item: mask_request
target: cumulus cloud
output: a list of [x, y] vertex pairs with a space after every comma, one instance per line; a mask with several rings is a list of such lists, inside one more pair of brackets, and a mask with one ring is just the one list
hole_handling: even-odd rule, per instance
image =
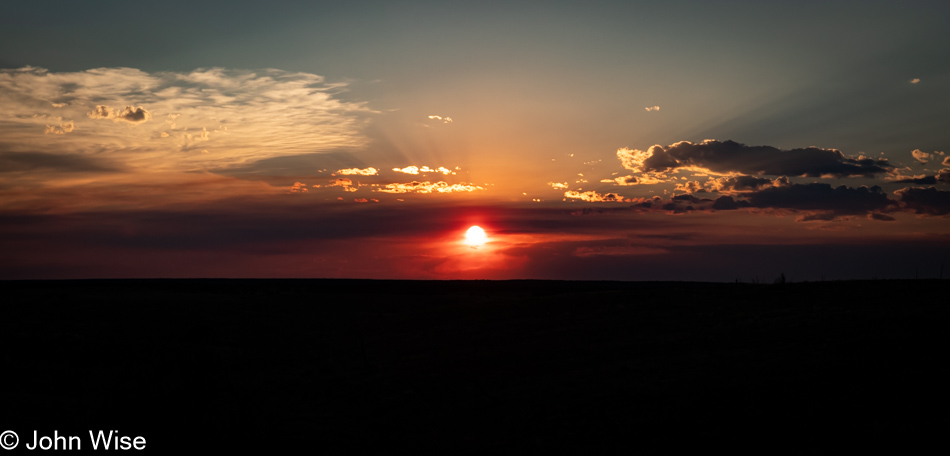
[[[75, 72], [52, 72], [40, 68], [0, 69], [0, 136], [20, 151], [39, 150], [68, 155], [93, 154], [127, 166], [152, 171], [200, 171], [233, 167], [264, 159], [325, 151], [354, 149], [368, 144], [363, 128], [374, 113], [362, 103], [341, 101], [335, 96], [346, 84], [327, 84], [321, 76], [305, 73], [270, 70], [199, 69], [191, 72], [147, 72], [130, 68], [101, 68]], [[72, 120], [72, 133], [68, 134], [66, 126], [49, 120], [53, 115]], [[50, 137], [57, 134], [55, 148], [50, 149]], [[114, 123], [125, 123], [136, 128], [118, 128]], [[149, 122], [152, 117], [166, 119], [162, 122]]]
[[75, 128], [75, 123], [72, 121], [61, 123], [59, 126], [47, 124], [45, 130], [44, 134], [59, 134], [57, 135], [66, 134], [72, 132]]
[[434, 120], [439, 120], [443, 122], [444, 123], [452, 123], [453, 121], [454, 120], [450, 117], [446, 116], [433, 115], [429, 115], [427, 119]]
[[741, 175], [739, 176], [713, 178], [709, 178], [704, 185], [705, 190], [731, 194], [732, 193], [752, 192], [766, 189], [772, 187], [781, 187], [790, 185], [790, 180], [784, 176], [772, 179]]
[[938, 171], [936, 175], [928, 176], [925, 174], [916, 175], [908, 177], [897, 174], [892, 182], [897, 183], [904, 183], [922, 185], [929, 185], [950, 183], [950, 168], [945, 168]]
[[745, 201], [736, 201], [733, 197], [729, 196], [722, 196], [715, 200], [712, 206], [712, 209], [717, 210], [733, 210], [738, 209], [741, 207], [747, 207], [750, 205]]
[[909, 187], [894, 191], [899, 197], [901, 205], [918, 214], [937, 215], [946, 215], [950, 214], [950, 191], [942, 191], [938, 190], [934, 187]]
[[310, 190], [306, 187], [306, 184], [304, 183], [299, 182], [295, 182], [288, 190], [289, 193], [306, 193]]
[[660, 110], [660, 106], [655, 106], [657, 105], [650, 107], [645, 107], [645, 109], [647, 112], [656, 111]]
[[354, 168], [342, 169], [338, 170], [333, 174], [346, 175], [358, 175], [369, 176], [378, 174], [378, 169], [371, 167], [362, 169], [358, 168]]
[[941, 166], [950, 166], [950, 156], [949, 156], [945, 158], [944, 159], [941, 164], [943, 165]]
[[705, 187], [704, 189], [703, 184], [698, 181], [687, 181], [687, 182], [675, 184], [674, 191], [680, 191], [688, 193], [706, 192]]
[[642, 181], [637, 177], [630, 175], [608, 179], [602, 179], [601, 182], [604, 183], [610, 183], [621, 186], [629, 186], [638, 185]]
[[918, 149], [914, 149], [911, 153], [914, 159], [921, 163], [927, 163], [933, 156], [932, 154], [926, 153]]
[[577, 192], [579, 191], [566, 191], [564, 194], [564, 198], [577, 199], [588, 202], [623, 202], [625, 198], [615, 193], [610, 193], [602, 194], [595, 191]]
[[558, 182], [548, 182], [548, 186], [549, 184], [554, 190], [567, 189], [570, 185], [566, 182], [562, 183]]
[[932, 185], [937, 183], [937, 180], [935, 176], [927, 176], [923, 174], [910, 177], [905, 177], [892, 181], [895, 183], [908, 183], [924, 185]]
[[408, 174], [417, 175], [421, 173], [423, 174], [430, 173], [440, 173], [444, 175], [456, 174], [456, 172], [452, 170], [448, 169], [444, 167], [432, 168], [425, 166], [420, 167], [412, 165], [404, 168], [393, 168], [392, 171]]
[[746, 195], [746, 200], [751, 207], [764, 208], [780, 208], [784, 209], [830, 211], [839, 214], [858, 214], [881, 211], [888, 209], [894, 204], [879, 186], [868, 187], [864, 186], [855, 188], [844, 186], [834, 187], [824, 183], [811, 183], [809, 184], [794, 184], [786, 186], [769, 188]]
[[142, 107], [136, 107], [131, 105], [127, 106], [121, 111], [109, 107], [104, 105], [97, 105], [93, 110], [87, 113], [87, 116], [92, 119], [111, 119], [116, 122], [123, 121], [135, 125], [145, 122], [151, 119], [151, 114]]
[[373, 191], [385, 193], [441, 193], [470, 192], [485, 189], [482, 187], [470, 184], [449, 184], [443, 181], [433, 183], [428, 181], [425, 182], [413, 181], [409, 183], [392, 183], [376, 189]]
[[762, 175], [824, 177], [871, 176], [886, 172], [894, 167], [884, 159], [878, 160], [862, 157], [847, 157], [838, 150], [813, 147], [785, 150], [769, 146], [749, 146], [732, 141], [706, 140], [700, 143], [679, 142], [666, 147], [655, 145], [645, 150], [622, 148], [617, 151], [617, 156], [625, 168], [635, 172], [667, 172], [679, 169], [687, 169], [706, 173], [724, 175]]
[[358, 185], [354, 186], [353, 181], [348, 178], [338, 178], [330, 181], [326, 187], [341, 187], [344, 191], [349, 192], [356, 192], [358, 189]]

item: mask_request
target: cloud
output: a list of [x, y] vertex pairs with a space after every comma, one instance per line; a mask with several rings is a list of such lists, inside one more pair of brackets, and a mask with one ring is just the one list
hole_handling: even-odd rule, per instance
[[624, 202], [624, 197], [614, 193], [601, 194], [595, 191], [577, 192], [579, 191], [566, 191], [564, 194], [564, 198], [577, 199], [588, 202]]
[[880, 221], [896, 221], [896, 219], [895, 218], [885, 214], [875, 213], [871, 213], [867, 215], [868, 219]]
[[707, 191], [714, 191], [722, 193], [736, 193], [760, 191], [772, 187], [782, 187], [790, 185], [789, 179], [784, 176], [772, 179], [741, 175], [741, 176], [714, 178], [710, 178], [704, 185]]
[[950, 156], [949, 156], [945, 158], [944, 159], [941, 164], [943, 166], [950, 166]]
[[291, 193], [306, 193], [310, 190], [306, 187], [306, 183], [296, 182], [287, 190]]
[[548, 182], [548, 186], [549, 184], [553, 189], [558, 190], [563, 189], [567, 189], [570, 185], [566, 182], [562, 183], [556, 182]]
[[128, 106], [121, 112], [104, 105], [97, 105], [93, 110], [87, 113], [87, 116], [92, 119], [111, 119], [116, 122], [123, 121], [135, 125], [146, 122], [151, 119], [151, 114], [142, 107]]
[[909, 177], [899, 175], [895, 175], [897, 179], [892, 181], [894, 183], [905, 183], [921, 185], [933, 185], [937, 184], [950, 183], [950, 168], [945, 168], [938, 171], [936, 175], [932, 176], [928, 176], [925, 174], [916, 175]]
[[635, 172], [667, 172], [679, 169], [688, 169], [711, 174], [730, 175], [734, 174], [822, 177], [871, 176], [886, 172], [893, 167], [885, 159], [877, 160], [861, 157], [856, 158], [844, 156], [840, 151], [813, 147], [785, 150], [769, 146], [748, 146], [732, 141], [706, 140], [700, 143], [681, 141], [665, 148], [659, 145], [651, 146], [647, 151], [625, 148], [618, 149], [617, 155], [624, 167]]
[[607, 179], [601, 180], [601, 182], [608, 183], [613, 183], [620, 186], [630, 186], [637, 185], [641, 183], [641, 179], [631, 175], [627, 175], [611, 179]]
[[110, 172], [117, 172], [117, 168], [96, 158], [82, 155], [65, 155], [36, 152], [2, 152], [0, 156], [0, 173], [13, 173], [41, 171], [45, 173], [55, 172], [60, 173]]
[[60, 124], [59, 126], [51, 125], [46, 125], [46, 128], [44, 134], [64, 134], [72, 132], [75, 128], [75, 124], [73, 121], [69, 121]]
[[326, 185], [326, 187], [341, 187], [344, 191], [349, 192], [354, 192], [358, 191], [359, 185], [354, 186], [353, 181], [348, 178], [336, 178], [338, 179], [331, 180], [329, 184]]
[[832, 221], [836, 219], [838, 215], [832, 212], [824, 212], [822, 213], [806, 214], [796, 218], [797, 222], [826, 221]]
[[946, 215], [950, 214], [950, 191], [941, 191], [933, 187], [919, 188], [921, 187], [907, 187], [893, 192], [900, 197], [899, 199], [901, 205], [918, 214], [939, 215]]
[[895, 183], [909, 183], [923, 185], [932, 185], [937, 183], [937, 180], [935, 176], [927, 176], [923, 174], [919, 175], [913, 176], [892, 181]]
[[440, 120], [444, 122], [442, 123], [452, 123], [453, 119], [452, 118], [447, 116], [429, 115], [427, 119], [434, 120]]
[[921, 80], [918, 78], [914, 78], [909, 81], [910, 84], [918, 84]]
[[[219, 68], [201, 69], [189, 72], [148, 72], [130, 68], [100, 68], [74, 72], [53, 72], [40, 68], [0, 69], [0, 137], [16, 146], [19, 152], [34, 150], [67, 155], [87, 154], [124, 164], [124, 168], [154, 171], [181, 171], [188, 172], [224, 169], [271, 158], [353, 149], [365, 146], [370, 141], [363, 132], [370, 116], [376, 113], [362, 103], [341, 101], [334, 94], [345, 89], [345, 84], [326, 84], [323, 77], [314, 74], [276, 70], [236, 70]], [[71, 134], [63, 124], [49, 122], [51, 116], [73, 120]], [[119, 128], [115, 122], [136, 126], [132, 128]], [[166, 119], [162, 122], [149, 122], [152, 117]]]
[[854, 188], [845, 186], [834, 187], [824, 183], [811, 183], [809, 184], [795, 184], [779, 187], [773, 187], [745, 195], [745, 199], [751, 207], [764, 208], [776, 208], [800, 210], [809, 210], [830, 211], [836, 214], [859, 214], [886, 210], [895, 205], [879, 186]]
[[736, 201], [733, 197], [729, 196], [722, 196], [717, 199], [714, 202], [712, 209], [717, 210], [733, 210], [737, 209], [741, 207], [747, 207], [750, 205], [745, 201]]
[[478, 190], [484, 190], [483, 187], [467, 184], [449, 184], [443, 181], [433, 183], [428, 181], [424, 182], [413, 181], [409, 183], [392, 183], [376, 189], [373, 191], [385, 193], [424, 193], [422, 194], [435, 193], [471, 192]]
[[656, 111], [660, 110], [660, 106], [655, 106], [657, 105], [650, 107], [645, 107], [645, 109], [647, 112]]
[[918, 149], [914, 149], [911, 153], [914, 159], [921, 163], [927, 163], [933, 156], [932, 154], [926, 153]]
[[356, 168], [341, 169], [336, 171], [334, 174], [347, 175], [356, 175], [369, 176], [378, 174], [378, 169], [371, 167], [369, 167], [364, 169]]
[[687, 193], [706, 192], [702, 184], [698, 181], [687, 181], [687, 182], [675, 184], [674, 191], [682, 191]]
[[420, 167], [412, 165], [404, 168], [393, 168], [392, 171], [408, 174], [417, 175], [421, 173], [423, 174], [430, 173], [440, 173], [444, 175], [455, 174], [455, 171], [448, 169], [444, 167], [432, 168], [425, 166]]

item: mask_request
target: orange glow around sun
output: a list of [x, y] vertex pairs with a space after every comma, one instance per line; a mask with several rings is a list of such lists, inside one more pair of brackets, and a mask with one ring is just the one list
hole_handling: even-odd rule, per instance
[[477, 248], [482, 245], [487, 241], [487, 236], [485, 232], [481, 227], [477, 226], [471, 226], [467, 231], [465, 235], [466, 240], [466, 244], [473, 248]]

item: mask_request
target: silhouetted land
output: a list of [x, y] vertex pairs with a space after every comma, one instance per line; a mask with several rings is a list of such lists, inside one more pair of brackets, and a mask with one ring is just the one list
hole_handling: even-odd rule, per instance
[[149, 450], [303, 444], [312, 449], [463, 448], [492, 447], [503, 450], [665, 446], [758, 445], [765, 451], [791, 446], [945, 443], [950, 376], [946, 282], [934, 280], [797, 283], [783, 285], [518, 281], [433, 282], [330, 280], [105, 280], [2, 282], [3, 398], [0, 427], [21, 433], [110, 429], [147, 438]]

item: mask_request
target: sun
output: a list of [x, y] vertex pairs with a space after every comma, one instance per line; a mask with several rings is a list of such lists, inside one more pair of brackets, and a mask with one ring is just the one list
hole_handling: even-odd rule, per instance
[[477, 226], [471, 226], [465, 234], [466, 244], [473, 248], [477, 248], [482, 245], [487, 241], [487, 237], [485, 231], [481, 227]]

